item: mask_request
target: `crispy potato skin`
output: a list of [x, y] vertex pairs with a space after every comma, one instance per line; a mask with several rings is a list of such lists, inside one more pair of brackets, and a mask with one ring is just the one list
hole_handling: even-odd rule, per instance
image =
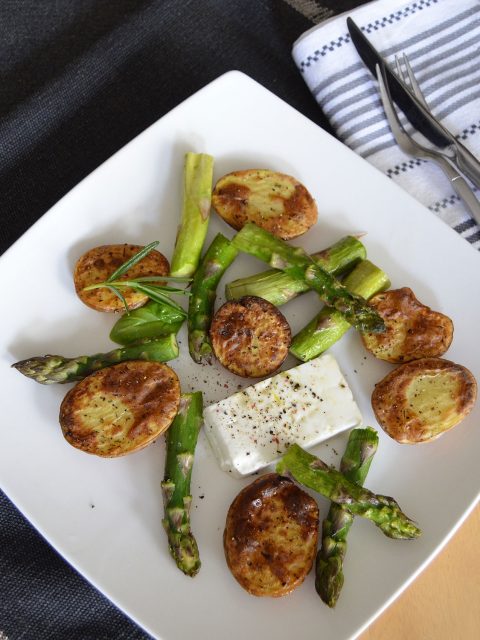
[[259, 377], [270, 374], [280, 366], [287, 356], [291, 341], [291, 331], [288, 322], [278, 309], [269, 302], [261, 298], [253, 296], [245, 296], [240, 299], [226, 302], [217, 312], [214, 317], [210, 329], [210, 336], [214, 353], [223, 366], [239, 376], [248, 377]]
[[276, 236], [286, 240], [294, 238], [304, 233], [317, 222], [318, 214], [316, 204], [312, 196], [304, 186], [291, 176], [263, 169], [249, 169], [251, 170], [235, 171], [220, 178], [216, 184], [212, 196], [212, 205], [216, 212], [233, 228], [239, 230], [248, 222], [253, 222]]
[[162, 363], [139, 361], [128, 361], [97, 371], [80, 382], [66, 394], [60, 409], [60, 423], [64, 437], [71, 445], [88, 453], [104, 457], [115, 457], [134, 452], [146, 446], [169, 427], [177, 412], [180, 400], [180, 384], [177, 376], [171, 368]]
[[[124, 307], [121, 300], [109, 290], [104, 288], [87, 291], [82, 291], [86, 286], [104, 281], [120, 266], [143, 248], [142, 246], [129, 244], [105, 245], [93, 248], [80, 257], [76, 264], [74, 271], [74, 282], [77, 295], [88, 306], [96, 310], [106, 312], [123, 311]], [[167, 276], [170, 270], [169, 261], [159, 252], [154, 250], [122, 276], [119, 280], [149, 276]], [[137, 308], [147, 303], [148, 297], [131, 289], [121, 289], [130, 310]]]
[[376, 385], [372, 395], [372, 406], [377, 420], [386, 433], [399, 443], [412, 444], [433, 440], [463, 420], [473, 408], [477, 393], [477, 384], [471, 372], [462, 366], [441, 358], [425, 358], [404, 364], [392, 371]]
[[443, 355], [449, 347], [453, 338], [453, 322], [448, 316], [433, 310], [419, 302], [410, 288], [405, 287], [395, 290], [390, 290], [376, 295], [369, 300], [369, 304], [374, 307], [385, 321], [386, 331], [382, 333], [367, 333], [362, 335], [362, 339], [366, 348], [375, 356], [380, 359], [395, 363], [400, 363], [427, 357], [437, 357]]
[[312, 566], [316, 551], [319, 525], [319, 511], [315, 500], [287, 478], [272, 473], [261, 476], [241, 491], [231, 505], [227, 515], [224, 537], [224, 547], [227, 564], [232, 573], [241, 586], [252, 595], [278, 597], [288, 594], [302, 583]]

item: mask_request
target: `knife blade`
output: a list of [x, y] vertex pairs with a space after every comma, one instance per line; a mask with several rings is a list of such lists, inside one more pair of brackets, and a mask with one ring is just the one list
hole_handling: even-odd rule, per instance
[[347, 17], [347, 26], [354, 45], [362, 61], [376, 79], [376, 64], [383, 66], [387, 75], [390, 90], [392, 98], [405, 115], [412, 125], [432, 143], [442, 149], [451, 151], [451, 161], [480, 189], [480, 163], [466, 147], [462, 144], [444, 127], [434, 117], [410, 91], [407, 87], [391, 70], [385, 60], [370, 42], [361, 30], [350, 17]]
[[415, 98], [389, 67], [386, 61], [370, 42], [353, 20], [348, 16], [347, 26], [354, 45], [362, 61], [376, 79], [376, 65], [383, 67], [387, 75], [391, 97], [398, 106], [404, 113], [413, 126], [425, 136], [432, 143], [442, 148], [452, 144], [451, 140], [443, 133], [442, 129], [429, 119], [415, 103]]

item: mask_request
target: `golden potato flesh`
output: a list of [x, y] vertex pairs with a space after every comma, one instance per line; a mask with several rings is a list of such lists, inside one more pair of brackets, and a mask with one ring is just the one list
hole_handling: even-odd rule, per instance
[[426, 358], [403, 364], [394, 370], [376, 385], [372, 395], [372, 406], [377, 420], [386, 433], [400, 443], [412, 444], [433, 440], [462, 421], [472, 409], [476, 400], [477, 386], [475, 379], [469, 370], [462, 366], [441, 358]]
[[250, 169], [231, 173], [220, 178], [216, 184], [212, 196], [212, 205], [216, 212], [233, 228], [239, 230], [248, 222], [253, 222], [258, 226], [283, 239], [292, 239], [306, 232], [317, 220], [318, 215], [315, 201], [306, 188], [294, 178], [288, 175], [263, 169]]
[[289, 324], [281, 312], [272, 304], [262, 298], [251, 296], [245, 296], [237, 300], [226, 302], [216, 313], [212, 321], [210, 329], [210, 338], [215, 355], [222, 365], [237, 375], [245, 377], [259, 377], [268, 375], [277, 369], [283, 362], [287, 356], [291, 341], [291, 332]]
[[177, 413], [180, 399], [180, 387], [178, 377], [170, 367], [162, 363], [139, 361], [130, 361], [105, 368], [92, 374], [80, 382], [68, 392], [61, 405], [60, 412], [60, 423], [64, 437], [71, 445], [88, 453], [104, 457], [114, 457], [131, 453], [145, 447], [168, 428]]
[[369, 304], [374, 307], [385, 322], [386, 331], [382, 333], [368, 333], [362, 334], [362, 339], [366, 348], [375, 356], [380, 359], [395, 363], [400, 363], [427, 357], [437, 357], [443, 355], [449, 347], [453, 338], [453, 323], [449, 317], [432, 309], [418, 301], [413, 292], [410, 288], [405, 287], [400, 289], [387, 291], [376, 295], [369, 300]]
[[[88, 306], [96, 310], [105, 312], [124, 311], [124, 306], [121, 300], [107, 288], [100, 288], [87, 291], [82, 290], [87, 286], [107, 280], [115, 270], [141, 250], [143, 246], [128, 244], [106, 245], [93, 248], [80, 257], [76, 264], [74, 272], [74, 282], [77, 295]], [[153, 250], [118, 280], [124, 280], [148, 276], [167, 276], [170, 269], [169, 262], [160, 252]], [[130, 288], [122, 288], [121, 292], [127, 303], [129, 309], [135, 309], [145, 304], [149, 298], [145, 294], [136, 292]]]
[[319, 511], [315, 500], [302, 490], [289, 479], [272, 473], [260, 477], [241, 491], [232, 503], [228, 512], [224, 534], [224, 547], [227, 564], [233, 575], [242, 587], [252, 595], [276, 597], [286, 595], [302, 583], [312, 566], [316, 551], [319, 525]]

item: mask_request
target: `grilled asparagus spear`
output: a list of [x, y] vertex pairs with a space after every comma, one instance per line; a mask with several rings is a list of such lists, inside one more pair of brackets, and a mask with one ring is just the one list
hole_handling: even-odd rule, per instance
[[275, 237], [252, 223], [248, 223], [237, 233], [232, 242], [237, 249], [259, 258], [274, 268], [281, 269], [294, 278], [302, 281], [317, 292], [327, 305], [331, 306], [342, 312], [349, 323], [362, 332], [381, 332], [386, 329], [383, 320], [379, 315], [362, 297], [351, 293], [337, 280], [323, 269], [299, 247], [291, 246], [284, 241]]
[[[344, 335], [351, 326], [342, 313], [331, 307], [325, 306], [301, 331], [294, 336], [290, 349], [293, 355], [304, 362], [318, 356], [330, 347]], [[344, 286], [353, 293], [361, 296], [367, 300], [375, 294], [388, 288], [390, 284], [388, 277], [382, 270], [367, 260], [362, 260], [343, 281]]]
[[[343, 561], [347, 546], [346, 539], [354, 517], [352, 513], [342, 506], [332, 502], [327, 516], [322, 525], [322, 545], [316, 556], [316, 574], [315, 585], [317, 592], [325, 603], [330, 607], [334, 607], [337, 601], [344, 582], [343, 567]], [[364, 482], [378, 445], [378, 435], [374, 429], [368, 427], [364, 429], [355, 429], [351, 431], [345, 452], [341, 461], [340, 470], [349, 481], [362, 485]]]
[[[277, 306], [282, 305], [299, 295], [309, 290], [309, 286], [303, 280], [296, 280], [286, 273], [280, 270], [273, 269], [247, 277], [238, 279], [227, 284], [225, 288], [226, 296], [228, 300], [240, 298], [244, 296], [256, 296], [261, 297]], [[351, 270], [358, 262], [366, 257], [366, 249], [359, 239], [353, 236], [346, 236], [330, 247], [311, 256], [315, 262], [332, 275], [339, 276]]]
[[194, 277], [192, 284], [188, 313], [188, 329], [189, 349], [192, 359], [199, 363], [203, 360], [209, 360], [213, 352], [208, 334], [210, 326], [216, 294], [216, 288], [223, 274], [233, 261], [238, 253], [229, 240], [219, 233], [208, 248]]
[[300, 483], [314, 490], [347, 509], [354, 515], [359, 515], [370, 520], [384, 532], [388, 537], [398, 539], [410, 539], [418, 537], [421, 533], [420, 529], [404, 514], [397, 503], [393, 498], [375, 494], [359, 485], [350, 481], [340, 472], [332, 469], [322, 461], [304, 450], [298, 444], [292, 444], [277, 465], [276, 469], [278, 473], [291, 476]]
[[152, 340], [146, 339], [124, 347], [115, 349], [107, 353], [101, 353], [90, 356], [81, 356], [70, 358], [57, 355], [47, 355], [30, 358], [11, 365], [26, 376], [42, 384], [67, 383], [81, 380], [93, 372], [108, 366], [129, 360], [138, 360], [166, 362], [177, 357], [179, 350], [175, 335], [175, 333]]
[[171, 263], [171, 276], [180, 277], [191, 277], [195, 272], [199, 262], [208, 227], [210, 215], [213, 173], [213, 158], [209, 155], [189, 152], [185, 156], [183, 183], [183, 205], [179, 230], [177, 236]]
[[203, 401], [201, 392], [182, 394], [178, 413], [166, 434], [166, 443], [167, 447], [164, 479], [161, 483], [164, 503], [165, 514], [163, 525], [167, 534], [170, 552], [180, 570], [192, 578], [199, 570], [201, 565], [197, 543], [190, 529], [190, 518], [189, 514], [192, 498], [190, 491], [190, 483], [195, 449], [199, 432], [202, 422]]

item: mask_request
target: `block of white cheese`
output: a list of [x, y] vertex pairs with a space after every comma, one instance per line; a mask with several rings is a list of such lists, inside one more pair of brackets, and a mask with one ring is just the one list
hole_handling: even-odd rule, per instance
[[317, 358], [262, 381], [208, 407], [204, 411], [204, 423], [206, 435], [222, 469], [238, 476], [250, 474], [278, 460], [291, 443], [296, 443], [305, 448], [311, 447], [347, 429], [360, 426], [362, 417], [348, 385], [334, 357], [328, 353]]

